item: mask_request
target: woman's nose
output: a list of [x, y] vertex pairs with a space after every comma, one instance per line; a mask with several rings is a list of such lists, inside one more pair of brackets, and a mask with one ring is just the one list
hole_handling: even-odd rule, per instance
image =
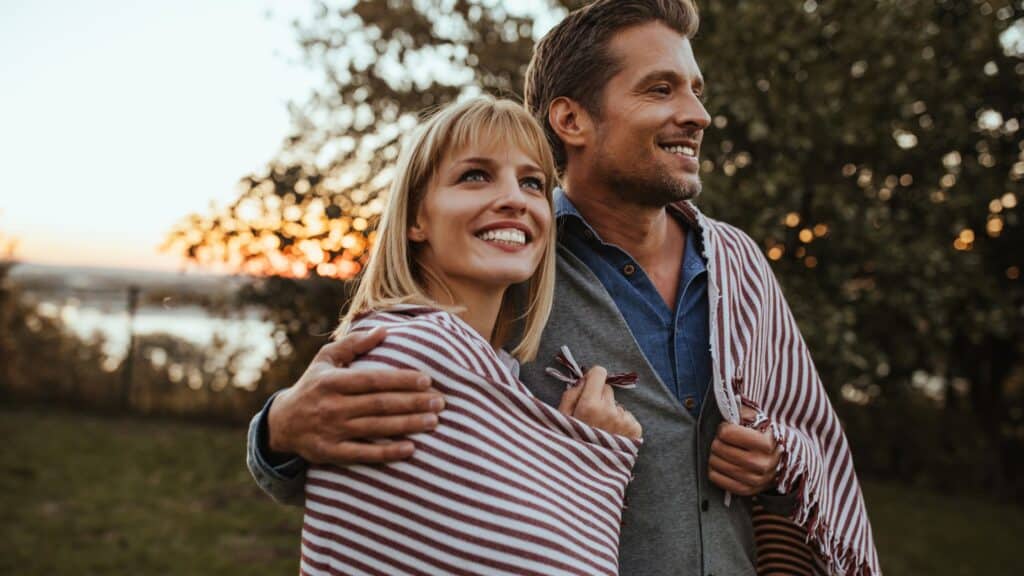
[[513, 176], [502, 179], [500, 185], [500, 194], [497, 203], [498, 209], [503, 210], [520, 212], [526, 210], [526, 196], [520, 185], [518, 179]]

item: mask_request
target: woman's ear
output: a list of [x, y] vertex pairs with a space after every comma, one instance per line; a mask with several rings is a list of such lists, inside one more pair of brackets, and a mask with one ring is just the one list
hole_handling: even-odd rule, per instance
[[412, 242], [423, 242], [427, 239], [426, 230], [417, 223], [409, 227], [407, 233], [407, 238]]
[[584, 145], [592, 128], [592, 124], [590, 116], [584, 108], [577, 102], [567, 97], [558, 97], [551, 102], [548, 112], [548, 121], [552, 128], [567, 147], [580, 147]]

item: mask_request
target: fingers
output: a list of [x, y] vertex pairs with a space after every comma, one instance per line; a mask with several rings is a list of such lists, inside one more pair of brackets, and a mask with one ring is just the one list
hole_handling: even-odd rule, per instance
[[748, 486], [724, 475], [714, 470], [709, 470], [709, 480], [717, 486], [728, 492], [741, 496], [750, 496], [761, 492]]
[[723, 442], [717, 437], [711, 444], [711, 455], [738, 468], [760, 477], [773, 475], [778, 462], [775, 454], [758, 452], [741, 449]]
[[367, 332], [356, 332], [350, 333], [337, 340], [324, 345], [318, 352], [318, 356], [322, 356], [338, 366], [343, 366], [349, 364], [357, 357], [371, 350], [382, 342], [386, 335], [386, 331], [379, 327]]
[[409, 414], [397, 416], [371, 417], [358, 418], [347, 421], [345, 425], [346, 430], [352, 438], [369, 440], [395, 437], [424, 432], [428, 432], [436, 428], [439, 422], [439, 416], [433, 412]]
[[744, 450], [754, 451], [769, 454], [775, 450], [775, 440], [768, 431], [762, 432], [735, 424], [724, 422], [719, 426], [716, 438], [723, 442]]
[[622, 410], [624, 422], [625, 422], [623, 435], [633, 439], [640, 439], [642, 436], [642, 427], [632, 413], [619, 406], [620, 410]]
[[750, 489], [759, 488], [769, 479], [764, 476], [736, 465], [721, 458], [713, 454], [709, 458], [709, 472], [713, 471], [737, 483], [745, 486]]
[[579, 400], [578, 407], [588, 412], [598, 410], [600, 406], [607, 403], [603, 393], [606, 386], [605, 382], [607, 375], [607, 371], [598, 365], [586, 372], [584, 384], [580, 387], [583, 388]]
[[351, 441], [336, 443], [324, 443], [312, 454], [303, 456], [309, 461], [318, 464], [328, 464], [341, 465], [371, 463], [383, 463], [404, 460], [411, 456], [415, 450], [413, 441], [403, 440], [402, 441], [371, 443]]
[[558, 410], [565, 415], [572, 416], [574, 413], [581, 394], [583, 390], [583, 386], [578, 385], [566, 390], [563, 394], [558, 407]]
[[752, 408], [744, 404], [740, 408], [740, 416], [741, 422], [745, 423], [754, 422], [757, 417], [757, 412]]
[[357, 418], [419, 413], [438, 413], [444, 408], [444, 398], [440, 393], [432, 392], [415, 393], [403, 392], [389, 392], [349, 396], [344, 399], [344, 406], [337, 410], [350, 420]]
[[426, 391], [430, 385], [430, 380], [428, 376], [420, 372], [412, 370], [398, 370], [386, 369], [380, 370], [339, 368], [324, 372], [320, 377], [320, 381], [329, 389], [338, 391], [346, 395], [352, 395], [391, 391]]

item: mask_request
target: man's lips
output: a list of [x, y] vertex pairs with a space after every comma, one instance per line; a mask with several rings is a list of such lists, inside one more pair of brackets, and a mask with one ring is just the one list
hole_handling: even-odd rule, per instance
[[671, 140], [659, 142], [659, 147], [668, 152], [696, 159], [699, 153], [699, 142], [689, 139], [682, 140]]

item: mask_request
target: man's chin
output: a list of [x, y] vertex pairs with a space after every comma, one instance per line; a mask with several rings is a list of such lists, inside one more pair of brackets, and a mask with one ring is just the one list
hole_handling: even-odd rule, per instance
[[702, 184], [698, 176], [694, 175], [689, 175], [683, 178], [676, 179], [669, 185], [664, 187], [665, 197], [669, 199], [668, 203], [694, 199], [698, 197], [702, 191]]
[[694, 183], [689, 183], [681, 189], [680, 200], [689, 200], [696, 199], [702, 193], [702, 184], [698, 181]]

